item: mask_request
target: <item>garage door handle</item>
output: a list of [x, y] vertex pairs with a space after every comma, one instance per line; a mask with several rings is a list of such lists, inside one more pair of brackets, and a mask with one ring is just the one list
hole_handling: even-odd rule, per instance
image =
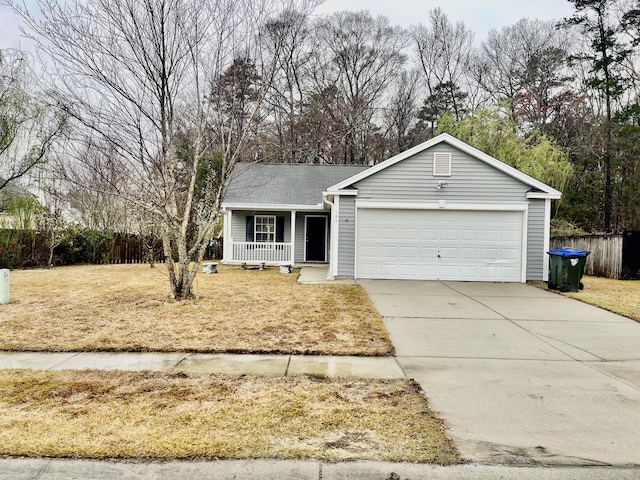
[[439, 255], [438, 253], [437, 258], [441, 258], [440, 253]]

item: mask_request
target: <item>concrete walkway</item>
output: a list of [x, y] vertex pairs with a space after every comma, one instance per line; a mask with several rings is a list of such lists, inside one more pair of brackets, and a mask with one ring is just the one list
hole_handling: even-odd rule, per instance
[[356, 283], [355, 279], [341, 278], [330, 280], [327, 278], [328, 274], [328, 267], [325, 265], [305, 265], [300, 269], [300, 274], [297, 281], [302, 284], [346, 284], [355, 285]]
[[475, 462], [490, 463], [580, 465], [640, 465], [640, 324], [587, 304], [522, 284], [452, 282], [360, 281], [381, 313], [396, 350], [398, 362], [407, 376], [418, 381], [426, 393], [433, 408], [449, 427], [451, 435], [464, 457]]
[[403, 378], [404, 374], [393, 357], [318, 356], [294, 355], [211, 354], [163, 353], [128, 353], [80, 352], [58, 353], [24, 352], [0, 352], [0, 369], [71, 370], [93, 369], [104, 370], [180, 372], [196, 374], [219, 373], [233, 375], [255, 375], [278, 376], [308, 375], [330, 378], [349, 377], [372, 378]]

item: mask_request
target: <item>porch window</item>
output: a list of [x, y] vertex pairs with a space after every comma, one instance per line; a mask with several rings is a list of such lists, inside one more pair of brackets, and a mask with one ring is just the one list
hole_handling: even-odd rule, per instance
[[262, 243], [274, 243], [276, 239], [275, 240], [276, 228], [276, 216], [267, 215], [255, 215], [255, 242]]

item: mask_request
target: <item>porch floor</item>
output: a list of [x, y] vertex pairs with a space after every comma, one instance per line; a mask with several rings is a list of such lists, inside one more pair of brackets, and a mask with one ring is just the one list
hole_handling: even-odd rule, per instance
[[353, 285], [356, 284], [355, 279], [341, 278], [333, 280], [327, 280], [328, 268], [326, 265], [303, 265], [300, 271], [300, 275], [297, 281], [302, 284], [349, 284]]

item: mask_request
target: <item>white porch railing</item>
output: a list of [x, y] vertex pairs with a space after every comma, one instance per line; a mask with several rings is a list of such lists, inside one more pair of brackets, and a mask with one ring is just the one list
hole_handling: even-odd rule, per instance
[[287, 263], [294, 263], [291, 254], [291, 243], [272, 243], [250, 242], [233, 242], [231, 248], [232, 258], [228, 261], [246, 263], [268, 263], [272, 264]]

